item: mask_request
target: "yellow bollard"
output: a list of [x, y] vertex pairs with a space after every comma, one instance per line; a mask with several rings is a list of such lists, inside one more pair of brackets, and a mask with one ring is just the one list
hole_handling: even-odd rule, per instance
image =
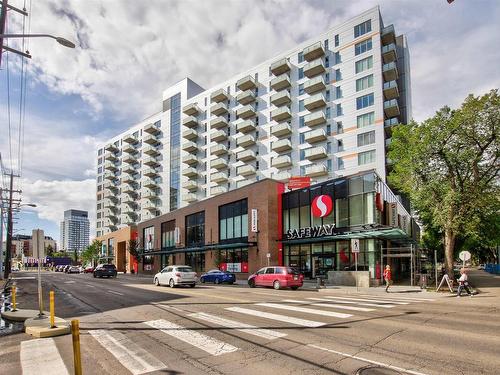
[[12, 300], [12, 311], [16, 311], [16, 286], [12, 286], [11, 289], [12, 297], [11, 302]]
[[50, 328], [55, 328], [55, 324], [54, 319], [55, 319], [54, 314], [55, 316], [54, 296], [54, 291], [50, 291], [49, 296], [50, 294]]
[[74, 365], [74, 370], [75, 375], [82, 375], [82, 370], [80, 350], [79, 324], [79, 320], [72, 320], [71, 323], [72, 339], [73, 343]]

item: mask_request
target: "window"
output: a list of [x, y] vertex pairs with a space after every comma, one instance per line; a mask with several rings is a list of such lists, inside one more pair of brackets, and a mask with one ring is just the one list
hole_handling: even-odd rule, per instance
[[330, 82], [330, 73], [328, 72], [325, 74], [325, 78], [326, 84], [329, 84]]
[[334, 43], [335, 47], [338, 47], [339, 45], [339, 36], [337, 33], [334, 37]]
[[342, 78], [342, 77], [340, 69], [335, 69], [334, 71], [335, 77], [335, 81], [337, 82], [343, 79]]
[[339, 99], [342, 98], [342, 93], [341, 86], [336, 86], [335, 89], [335, 99]]
[[356, 105], [358, 110], [366, 107], [371, 106], [374, 104], [374, 95], [373, 93], [362, 96], [356, 99]]
[[338, 169], [340, 170], [344, 169], [344, 162], [342, 158], [339, 158], [337, 159], [338, 163]]
[[151, 227], [144, 228], [143, 231], [143, 247], [145, 251], [152, 251], [154, 248], [154, 226], [149, 226]]
[[326, 128], [326, 132], [327, 136], [330, 136], [331, 134], [331, 125], [329, 124], [327, 124]]
[[342, 122], [337, 122], [337, 132], [338, 134], [342, 134], [343, 132], [343, 126]]
[[368, 20], [354, 27], [354, 37], [356, 38], [367, 33], [371, 31], [371, 20]]
[[298, 94], [301, 95], [305, 93], [304, 88], [304, 84], [300, 84], [298, 90]]
[[360, 147], [371, 144], [375, 143], [375, 131], [371, 131], [369, 132], [368, 132], [360, 134], [357, 135], [357, 146]]
[[298, 73], [298, 79], [300, 79], [304, 78], [303, 68], [299, 68]]
[[302, 111], [306, 110], [305, 109], [304, 102], [304, 100], [300, 100], [299, 103], [299, 112]]
[[371, 69], [373, 66], [373, 56], [370, 56], [368, 57], [358, 61], [356, 61], [355, 66], [355, 70], [356, 74], [360, 73], [368, 69]]
[[299, 143], [301, 144], [305, 143], [305, 133], [299, 133]]
[[364, 90], [373, 86], [373, 76], [371, 73], [370, 75], [360, 78], [356, 80], [356, 91], [359, 91]]
[[205, 212], [203, 211], [190, 215], [186, 216], [185, 220], [186, 224], [186, 246], [200, 245], [204, 245], [205, 239], [204, 233], [205, 229]]
[[339, 139], [338, 141], [337, 139], [337, 152], [341, 152], [344, 151], [343, 145], [343, 141]]
[[167, 222], [161, 223], [161, 247], [162, 249], [167, 248], [171, 248], [175, 247], [175, 220], [172, 220]]
[[363, 152], [358, 154], [358, 165], [362, 165], [375, 162], [375, 150], [370, 150], [372, 151]]
[[326, 93], [325, 97], [326, 101], [330, 101], [330, 90], [327, 90]]
[[328, 50], [329, 46], [329, 42], [328, 39], [324, 41], [324, 49], [327, 50]]
[[327, 169], [330, 173], [332, 170], [332, 161], [333, 160], [329, 159], [327, 161]]
[[329, 119], [331, 118], [331, 109], [332, 108], [328, 107], [326, 109], [326, 118]]
[[336, 104], [336, 116], [340, 116], [343, 115], [343, 111], [341, 103], [337, 103], [339, 104]]
[[305, 149], [300, 149], [300, 160], [302, 161], [306, 159], [305, 156]]
[[341, 63], [341, 57], [340, 52], [335, 52], [334, 55], [334, 60], [333, 64], [335, 65]]
[[247, 263], [248, 261], [248, 249], [246, 248], [236, 248], [238, 249], [218, 250], [219, 254], [217, 255], [218, 257], [220, 253], [220, 257], [221, 263]]
[[304, 61], [303, 52], [299, 52], [298, 55], [298, 63], [302, 63]]
[[374, 123], [374, 112], [370, 112], [365, 114], [357, 116], [357, 127], [359, 128], [371, 125], [375, 124]]
[[299, 127], [301, 127], [305, 126], [305, 120], [304, 116], [300, 116], [299, 119]]
[[359, 55], [360, 54], [368, 51], [372, 49], [372, 42], [371, 38], [369, 39], [368, 39], [356, 44], [355, 47], [355, 55]]
[[329, 66], [329, 56], [326, 56], [325, 59], [325, 68], [328, 68]]
[[240, 240], [244, 237], [248, 237], [248, 214], [247, 199], [242, 200], [227, 204], [219, 207], [219, 240], [232, 242], [229, 240]]

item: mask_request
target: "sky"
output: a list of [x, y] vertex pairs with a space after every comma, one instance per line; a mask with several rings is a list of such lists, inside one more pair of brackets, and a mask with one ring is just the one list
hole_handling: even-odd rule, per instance
[[[208, 88], [289, 49], [374, 6], [379, 4], [384, 24], [394, 24], [397, 33], [407, 34], [411, 58], [413, 119], [423, 121], [445, 105], [457, 107], [469, 93], [479, 95], [500, 86], [500, 0], [455, 0], [451, 5], [445, 0], [357, 0], [207, 0], [203, 1], [145, 0], [9, 0], [10, 4], [21, 8], [25, 5], [32, 17], [25, 20], [25, 32], [53, 34], [74, 41], [76, 49], [67, 49], [51, 39], [33, 38], [26, 47], [33, 57], [26, 64], [26, 89], [21, 90], [22, 58], [13, 54], [4, 53], [0, 73], [0, 151], [4, 167], [20, 174], [15, 180], [15, 188], [22, 189], [22, 203], [36, 203], [36, 208], [24, 207], [13, 228], [18, 233], [30, 233], [33, 228], [43, 228], [47, 234], [59, 240], [59, 224], [66, 209], [89, 210], [92, 234], [95, 226], [95, 158], [97, 145], [129, 128], [138, 121], [160, 110], [162, 91], [187, 76], [203, 87]], [[8, 33], [22, 33], [23, 17], [13, 12], [8, 13]], [[25, 111], [20, 110], [19, 100], [25, 95]], [[11, 39], [8, 44], [15, 49], [23, 47]], [[24, 119], [23, 131], [19, 137], [19, 119]], [[5, 186], [5, 175], [0, 181]]]

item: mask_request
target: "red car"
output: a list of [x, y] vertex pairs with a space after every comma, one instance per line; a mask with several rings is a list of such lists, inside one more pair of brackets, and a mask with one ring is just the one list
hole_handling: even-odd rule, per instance
[[248, 283], [251, 288], [258, 286], [271, 286], [275, 289], [287, 288], [288, 287], [294, 290], [296, 290], [303, 285], [304, 276], [292, 268], [283, 266], [276, 267], [265, 267], [248, 277]]
[[90, 267], [86, 267], [83, 272], [86, 273], [93, 273], [94, 269], [92, 266], [88, 266]]

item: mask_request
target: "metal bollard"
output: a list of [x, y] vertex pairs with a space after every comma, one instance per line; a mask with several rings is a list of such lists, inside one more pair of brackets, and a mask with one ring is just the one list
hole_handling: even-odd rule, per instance
[[80, 346], [79, 325], [79, 320], [72, 320], [71, 323], [72, 339], [73, 343], [74, 365], [74, 374], [77, 375], [82, 375], [82, 370], [80, 350]]
[[16, 311], [16, 287], [14, 284], [11, 288], [11, 294], [12, 310], [10, 311]]
[[54, 315], [55, 315], [54, 296], [54, 291], [50, 291], [49, 295], [50, 297], [50, 328], [55, 328], [55, 321], [54, 323], [55, 318]]

